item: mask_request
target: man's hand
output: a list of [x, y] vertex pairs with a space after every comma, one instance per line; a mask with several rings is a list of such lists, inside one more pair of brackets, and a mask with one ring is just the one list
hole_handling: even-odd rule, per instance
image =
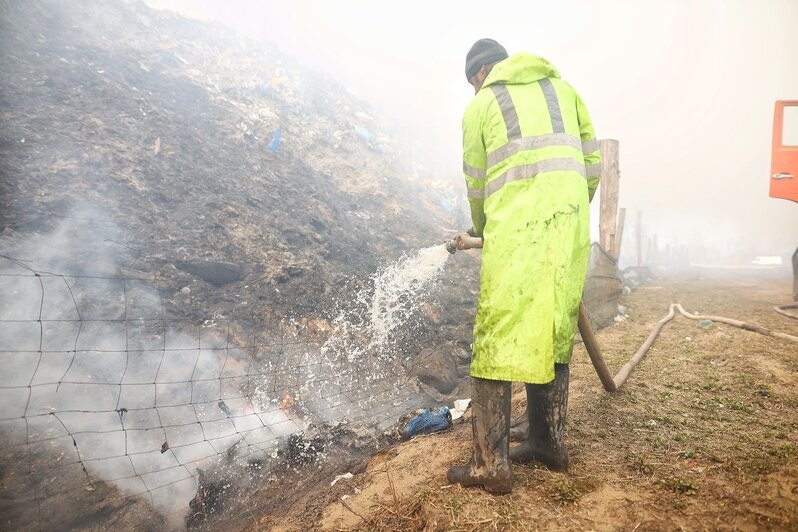
[[457, 234], [451, 239], [457, 250], [477, 249], [483, 247], [483, 240], [481, 236], [473, 236], [471, 229], [467, 232]]
[[471, 238], [471, 235], [467, 232], [463, 233], [459, 233], [454, 236], [452, 240], [455, 242], [455, 246], [458, 250], [462, 250], [466, 249], [465, 244], [465, 239]]
[[483, 247], [483, 237], [472, 236], [472, 232], [470, 229], [468, 232], [455, 234], [451, 239], [445, 242], [445, 246], [447, 251], [452, 254], [459, 250], [475, 249], [479, 249]]

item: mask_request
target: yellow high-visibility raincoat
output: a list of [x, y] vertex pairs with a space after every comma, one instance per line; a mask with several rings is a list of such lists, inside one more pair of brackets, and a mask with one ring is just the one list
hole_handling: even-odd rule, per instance
[[569, 363], [589, 256], [589, 205], [601, 177], [599, 148], [587, 109], [577, 93], [544, 58], [529, 54], [516, 54], [496, 64], [465, 112], [463, 123], [464, 169], [474, 231], [484, 237], [479, 301], [475, 323], [471, 375], [478, 378], [541, 384], [554, 380], [554, 363]]

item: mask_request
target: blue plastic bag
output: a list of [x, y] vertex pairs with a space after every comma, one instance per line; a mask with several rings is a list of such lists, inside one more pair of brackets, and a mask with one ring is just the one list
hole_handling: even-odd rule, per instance
[[404, 431], [405, 438], [411, 438], [415, 436], [433, 433], [447, 429], [452, 425], [451, 414], [448, 407], [444, 406], [432, 410], [426, 409], [409, 420], [406, 425]]

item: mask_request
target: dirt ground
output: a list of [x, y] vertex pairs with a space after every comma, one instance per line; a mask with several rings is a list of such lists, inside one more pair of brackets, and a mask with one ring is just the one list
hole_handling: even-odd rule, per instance
[[[703, 330], [696, 322], [680, 316], [671, 322], [621, 390], [613, 394], [604, 392], [581, 344], [577, 346], [573, 360], [567, 439], [573, 463], [569, 473], [553, 473], [538, 466], [514, 466], [516, 485], [513, 494], [495, 498], [478, 489], [447, 485], [446, 468], [471, 456], [470, 423], [461, 423], [451, 431], [408, 441], [372, 457], [365, 469], [331, 487], [329, 475], [288, 503], [254, 516], [243, 526], [250, 530], [532, 530], [629, 530], [795, 530], [798, 526], [798, 344], [716, 323]], [[680, 302], [688, 311], [736, 318], [798, 336], [798, 322], [774, 313], [772, 306], [789, 302], [791, 287], [787, 274], [756, 276], [749, 272], [698, 272], [654, 280], [624, 298], [629, 318], [597, 333], [610, 370], [617, 370], [641, 344], [654, 324], [667, 313], [668, 303]], [[513, 402], [514, 415], [523, 412], [526, 400], [519, 387]]]

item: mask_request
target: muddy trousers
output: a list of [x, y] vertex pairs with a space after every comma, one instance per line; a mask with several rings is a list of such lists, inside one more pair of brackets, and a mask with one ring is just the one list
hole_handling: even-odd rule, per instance
[[536, 461], [555, 471], [565, 471], [569, 468], [570, 460], [564, 441], [564, 431], [567, 410], [569, 377], [569, 364], [555, 364], [555, 379], [547, 384], [526, 384], [527, 400], [527, 413], [528, 428], [523, 442], [510, 450], [510, 461], [521, 463]]
[[455, 466], [449, 469], [447, 477], [450, 483], [456, 483], [465, 486], [481, 486], [490, 493], [510, 493], [513, 487], [513, 476], [509, 460], [509, 443], [511, 383], [507, 381], [497, 381], [478, 378], [472, 378], [472, 398], [471, 403], [473, 439], [473, 456], [467, 465]]

